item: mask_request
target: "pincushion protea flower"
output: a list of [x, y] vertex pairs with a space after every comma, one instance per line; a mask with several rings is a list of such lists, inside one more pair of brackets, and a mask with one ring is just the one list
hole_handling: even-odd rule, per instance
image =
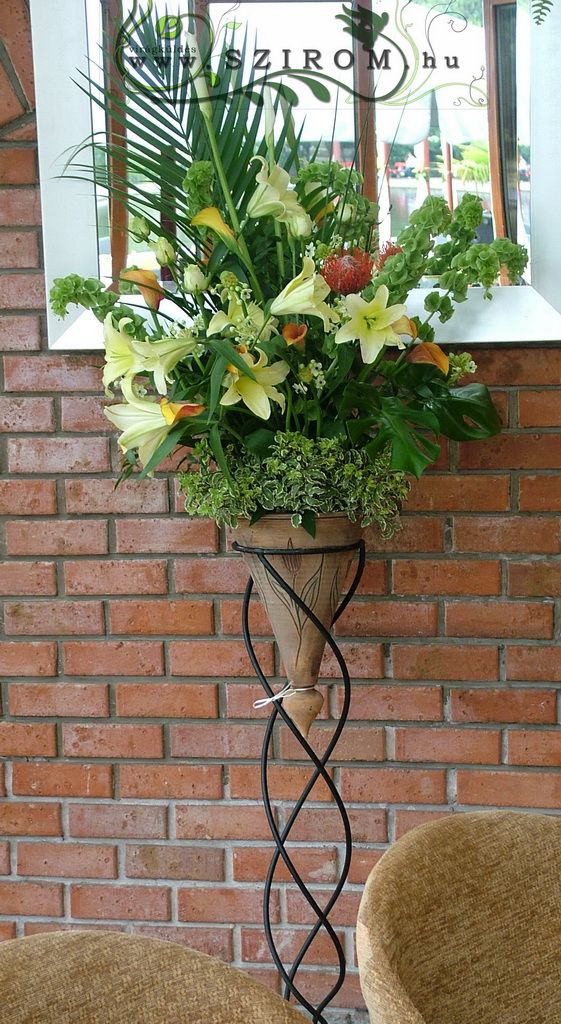
[[385, 263], [390, 257], [403, 252], [402, 247], [391, 242], [386, 242], [381, 247], [375, 263], [376, 268], [379, 272], [383, 267]]
[[350, 250], [343, 249], [333, 253], [326, 258], [322, 266], [322, 275], [334, 293], [346, 295], [359, 292], [369, 284], [371, 280], [374, 261], [371, 255], [358, 247], [354, 247]]

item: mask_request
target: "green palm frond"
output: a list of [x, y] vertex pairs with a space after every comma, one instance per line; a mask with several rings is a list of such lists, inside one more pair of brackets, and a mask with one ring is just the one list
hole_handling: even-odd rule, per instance
[[536, 25], [541, 25], [549, 13], [553, 5], [553, 0], [531, 0], [531, 11], [533, 20]]

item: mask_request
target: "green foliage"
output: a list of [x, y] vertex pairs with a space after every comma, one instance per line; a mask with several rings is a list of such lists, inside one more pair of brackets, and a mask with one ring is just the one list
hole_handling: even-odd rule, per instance
[[228, 445], [225, 449], [228, 476], [213, 464], [214, 455], [207, 441], [200, 442], [193, 451], [199, 470], [182, 474], [179, 480], [186, 499], [185, 507], [188, 514], [210, 517], [222, 525], [235, 526], [239, 517], [253, 518], [268, 511], [292, 514], [297, 524], [309, 513], [342, 512], [352, 520], [361, 520], [366, 525], [376, 522], [385, 536], [390, 536], [398, 526], [401, 505], [410, 490], [403, 473], [395, 473], [390, 470], [388, 452], [383, 452], [373, 460], [341, 438], [312, 440], [297, 433], [278, 432], [274, 437], [266, 455], [262, 458], [247, 450]]
[[63, 318], [67, 315], [69, 305], [77, 305], [94, 311], [99, 320], [103, 320], [105, 316], [113, 307], [119, 298], [118, 294], [105, 288], [101, 281], [91, 278], [84, 278], [76, 274], [70, 274], [63, 278], [55, 279], [50, 291], [50, 299], [51, 307], [56, 315]]
[[531, 10], [533, 19], [536, 25], [541, 25], [549, 13], [553, 5], [553, 0], [531, 0]]
[[212, 163], [209, 161], [195, 160], [186, 172], [182, 185], [188, 199], [188, 214], [191, 219], [201, 210], [212, 205], [215, 173]]

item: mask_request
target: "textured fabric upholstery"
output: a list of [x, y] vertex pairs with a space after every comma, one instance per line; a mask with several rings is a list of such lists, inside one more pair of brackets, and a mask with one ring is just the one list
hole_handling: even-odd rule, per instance
[[50, 933], [6, 942], [0, 945], [0, 1019], [3, 1024], [305, 1024], [305, 1018], [277, 995], [244, 974], [213, 958], [172, 943], [116, 933], [83, 932]]
[[504, 812], [456, 814], [419, 827], [400, 839], [383, 857], [369, 876], [360, 906], [357, 939], [361, 985], [373, 1024], [561, 1024], [561, 820], [551, 816]]

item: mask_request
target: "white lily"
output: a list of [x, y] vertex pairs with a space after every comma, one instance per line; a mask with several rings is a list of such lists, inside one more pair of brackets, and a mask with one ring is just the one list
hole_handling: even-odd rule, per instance
[[208, 337], [227, 331], [232, 334], [247, 337], [247, 340], [251, 340], [250, 335], [264, 341], [269, 339], [274, 330], [276, 322], [272, 317], [266, 322], [264, 313], [260, 306], [250, 300], [245, 306], [245, 310], [238, 298], [234, 296], [230, 299], [227, 312], [221, 311], [214, 314], [210, 321], [207, 330]]
[[[155, 387], [160, 395], [166, 395], [168, 382], [170, 383], [169, 375], [179, 362], [194, 351], [198, 344], [198, 339], [185, 330], [180, 335], [156, 341], [133, 341], [132, 346], [135, 353], [140, 359], [140, 369], [144, 372], [149, 372], [153, 374]], [[139, 368], [134, 372], [139, 372]]]
[[274, 315], [289, 315], [300, 314], [306, 316], [316, 316], [322, 319], [326, 331], [330, 330], [333, 323], [337, 323], [339, 319], [338, 314], [328, 306], [325, 300], [331, 289], [322, 276], [316, 272], [314, 261], [309, 257], [304, 257], [302, 271], [298, 276], [288, 283], [281, 293], [273, 300], [270, 310]]
[[141, 397], [136, 393], [130, 380], [126, 377], [122, 384], [122, 389], [126, 402], [105, 408], [104, 413], [109, 420], [122, 431], [118, 441], [122, 451], [137, 450], [142, 465], [145, 467], [177, 421], [184, 417], [199, 415], [204, 410], [203, 406], [190, 403], [170, 403], [165, 397], [159, 401]]
[[236, 405], [240, 400], [258, 417], [265, 420], [269, 419], [271, 413], [270, 400], [276, 401], [284, 412], [285, 404], [285, 398], [283, 394], [277, 391], [276, 386], [285, 380], [290, 370], [289, 366], [284, 360], [280, 360], [269, 367], [266, 354], [260, 350], [258, 360], [254, 360], [251, 355], [241, 347], [237, 350], [253, 373], [255, 380], [246, 375], [233, 365], [229, 365], [228, 370], [223, 382], [228, 389], [219, 403], [224, 406]]
[[133, 348], [134, 339], [123, 329], [133, 321], [129, 318], [121, 318], [117, 329], [113, 325], [112, 313], [110, 311], [105, 318], [103, 331], [106, 361], [103, 371], [103, 383], [106, 390], [106, 394], [111, 395], [110, 385], [116, 380], [139, 371], [143, 360]]
[[290, 233], [297, 237], [308, 237], [312, 232], [312, 220], [298, 201], [295, 191], [289, 187], [290, 179], [289, 173], [277, 164], [269, 171], [267, 163], [263, 157], [257, 156], [253, 159], [261, 163], [261, 167], [256, 176], [257, 187], [248, 204], [247, 211], [248, 216], [254, 219], [267, 216], [273, 216], [278, 221], [286, 223]]
[[373, 363], [383, 347], [389, 345], [403, 348], [404, 344], [399, 335], [403, 333], [412, 334], [410, 322], [406, 316], [406, 307], [402, 304], [396, 304], [388, 307], [389, 290], [383, 284], [377, 290], [373, 299], [368, 302], [361, 295], [352, 293], [346, 296], [345, 303], [350, 319], [340, 327], [335, 336], [335, 342], [339, 344], [356, 340], [360, 342], [362, 358], [365, 364]]

